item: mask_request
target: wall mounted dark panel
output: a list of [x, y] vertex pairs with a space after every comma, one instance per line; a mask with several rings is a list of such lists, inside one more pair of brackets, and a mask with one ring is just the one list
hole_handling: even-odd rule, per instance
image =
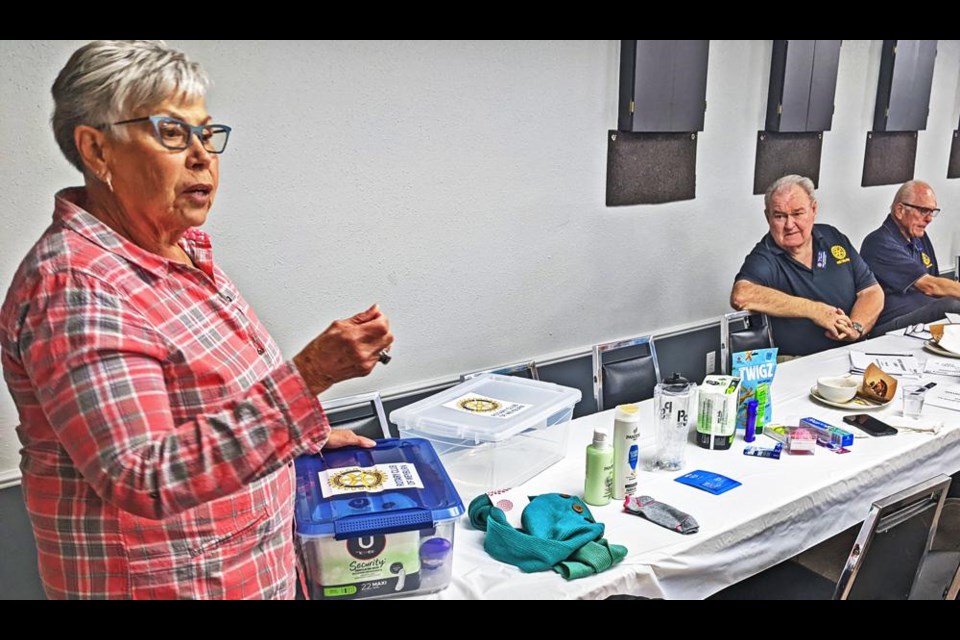
[[841, 40], [774, 40], [771, 67], [767, 106], [766, 130], [776, 132], [819, 132], [831, 130]]
[[606, 206], [616, 206], [642, 204], [654, 204], [695, 198], [697, 133], [634, 133], [619, 131], [608, 131]]
[[823, 134], [818, 132], [802, 133], [778, 133], [766, 131], [758, 131], [756, 158], [755, 162], [753, 194], [764, 194], [769, 185], [782, 176], [793, 174], [801, 175], [810, 178], [818, 188]]
[[900, 184], [914, 178], [918, 134], [915, 130], [904, 132], [868, 132], [867, 135], [863, 173], [861, 186], [871, 186]]
[[948, 163], [947, 178], [960, 178], [960, 130], [954, 130]]
[[894, 132], [917, 131], [926, 129], [936, 50], [937, 40], [883, 40], [873, 132]]
[[618, 130], [634, 132], [691, 132], [703, 130], [706, 89], [706, 78], [709, 44], [709, 40], [623, 40], [621, 44], [619, 109]]

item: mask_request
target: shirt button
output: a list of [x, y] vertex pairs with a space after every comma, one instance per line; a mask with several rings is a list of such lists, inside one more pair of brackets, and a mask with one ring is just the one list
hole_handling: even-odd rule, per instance
[[262, 355], [265, 353], [265, 349], [262, 347], [258, 347], [257, 349], [257, 353], [260, 355]]
[[152, 499], [158, 499], [161, 497], [160, 496], [159, 492], [150, 492], [149, 495]]
[[227, 302], [232, 302], [233, 298], [229, 295], [225, 294], [221, 294], [222, 299]]

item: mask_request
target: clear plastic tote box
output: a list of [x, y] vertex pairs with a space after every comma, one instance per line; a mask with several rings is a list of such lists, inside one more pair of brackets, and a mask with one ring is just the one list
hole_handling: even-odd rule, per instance
[[309, 599], [353, 599], [431, 593], [447, 587], [451, 579], [455, 522], [465, 511], [462, 501], [429, 442], [422, 439], [383, 439], [372, 449], [354, 447], [326, 450], [321, 454], [301, 456], [295, 460], [297, 491], [295, 509], [297, 552], [302, 569], [304, 594]]
[[566, 456], [568, 427], [575, 405], [581, 398], [580, 390], [543, 381], [486, 373], [429, 397], [391, 412], [390, 419], [398, 425], [401, 438], [420, 437], [432, 443], [449, 475], [466, 501], [486, 491], [511, 488], [521, 484]]

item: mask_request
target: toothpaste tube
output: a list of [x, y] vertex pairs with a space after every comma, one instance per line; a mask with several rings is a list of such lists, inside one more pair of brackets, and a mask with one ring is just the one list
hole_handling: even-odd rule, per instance
[[800, 420], [799, 424], [813, 430], [816, 434], [819, 441], [836, 445], [839, 448], [851, 446], [854, 442], [854, 435], [850, 432], [821, 421], [815, 418], [808, 417]]

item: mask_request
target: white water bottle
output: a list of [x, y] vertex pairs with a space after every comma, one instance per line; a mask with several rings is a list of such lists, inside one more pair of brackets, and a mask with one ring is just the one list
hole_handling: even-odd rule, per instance
[[613, 499], [622, 500], [627, 496], [632, 495], [637, 491], [637, 468], [639, 460], [639, 422], [640, 418], [639, 407], [634, 404], [626, 404], [617, 406], [614, 419], [614, 462]]

